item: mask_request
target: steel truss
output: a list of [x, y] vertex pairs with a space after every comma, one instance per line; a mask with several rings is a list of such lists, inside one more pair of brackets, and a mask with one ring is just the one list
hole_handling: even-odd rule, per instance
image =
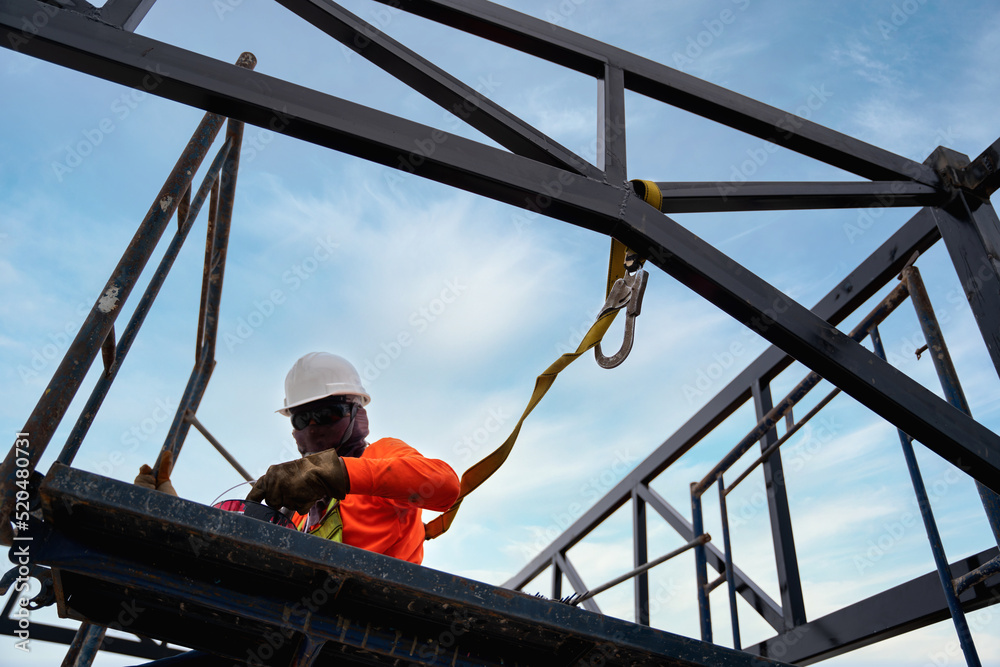
[[[707, 592], [725, 582], [777, 632], [774, 638], [742, 649], [758, 655], [768, 655], [802, 665], [834, 656], [949, 618], [949, 610], [938, 574], [934, 571], [818, 619], [807, 620], [785, 488], [776, 427], [783, 416], [791, 417], [793, 407], [819, 380], [813, 373], [776, 406], [771, 397], [770, 382], [791, 364], [793, 359], [774, 346], [763, 353], [658, 448], [504, 585], [520, 590], [551, 566], [553, 597], [564, 595], [561, 586], [563, 575], [579, 593], [588, 589], [566, 553], [617, 511], [631, 503], [635, 565], [647, 562], [647, 513], [651, 510], [687, 541], [701, 534], [699, 510], [693, 523], [649, 486], [657, 477], [747, 402], [752, 400], [760, 423], [698, 486], [698, 508], [701, 494], [752, 445], [760, 442], [772, 532], [781, 600], [776, 602], [732, 562], [732, 554], [711, 542], [703, 547], [704, 566], [711, 565], [721, 576], [710, 583], [703, 569], [698, 588], [706, 591], [702, 609], [707, 613]], [[814, 313], [833, 323], [840, 322], [898, 276], [914, 270], [907, 265], [942, 238], [931, 208], [917, 213], [813, 308]], [[1000, 602], [1000, 582], [995, 576], [999, 550], [994, 548], [950, 564], [950, 578], [961, 579], [977, 569], [983, 572], [977, 587], [964, 591], [959, 599], [965, 612]], [[910, 292], [901, 284], [856, 329], [859, 339], [904, 300]], [[649, 580], [642, 575], [633, 580], [636, 622], [649, 623]], [[786, 435], [806, 423], [839, 389], [835, 390], [804, 417], [786, 422]], [[994, 527], [1000, 515], [994, 505], [986, 509]], [[711, 627], [703, 619], [703, 633], [711, 638]], [[593, 600], [587, 600], [590, 610], [599, 611]], [[729, 485], [734, 487], [745, 477], [745, 473]]]
[[[999, 140], [974, 160], [942, 148], [920, 164], [625, 51], [482, 0], [383, 0], [393, 6], [593, 77], [599, 82], [599, 152], [594, 166], [330, 0], [281, 0], [281, 4], [501, 144], [505, 151], [133, 33], [155, 0], [110, 0], [99, 9], [82, 0], [52, 4], [29, 0], [0, 1], [0, 40], [8, 48], [120, 84], [140, 88], [151, 73], [160, 78], [154, 92], [160, 96], [434, 180], [616, 238], [774, 345], [521, 574], [553, 561], [574, 580], [572, 568], [562, 555], [581, 533], [632, 498], [640, 519], [649, 504], [689, 539], [697, 537], [689, 523], [645, 485], [746, 400], [753, 398], [760, 418], [772, 409], [768, 381], [795, 359], [992, 490], [1000, 492], [1000, 437], [837, 330], [836, 324], [873, 294], [913, 256], [943, 237], [995, 365], [1000, 370], [1000, 225], [988, 199], [1000, 184], [996, 169]], [[811, 311], [674, 222], [666, 212], [858, 207], [926, 206]], [[659, 183], [665, 198], [659, 211], [644, 203], [626, 179], [626, 89], [671, 105], [871, 180], [867, 183], [747, 183], [736, 193], [722, 193], [714, 183]], [[779, 606], [736, 569], [732, 576], [737, 589], [782, 634], [805, 626], [784, 492], [781, 488], [771, 509], [784, 596]], [[33, 434], [29, 465], [33, 470], [121, 309], [103, 318], [74, 362], [73, 380], [47, 391], [22, 430]], [[898, 614], [867, 636], [885, 637], [913, 626], [915, 611], [903, 593], [888, 592]], [[0, 466], [0, 516], [14, 512], [15, 448]], [[868, 626], [851, 636], [811, 633], [818, 646], [809, 655], [829, 655], [856, 645]], [[202, 392], [211, 368], [203, 367], [192, 376], [188, 394]], [[780, 458], [764, 462], [768, 481], [780, 489]], [[172, 426], [172, 443], [181, 443], [190, 420], [180, 419]], [[718, 568], [726, 558], [710, 545], [705, 558]], [[854, 610], [874, 625], [874, 604]], [[10, 525], [4, 520], [0, 542], [12, 544]], [[644, 560], [645, 543], [637, 541], [637, 561]], [[124, 287], [117, 275], [107, 289]]]

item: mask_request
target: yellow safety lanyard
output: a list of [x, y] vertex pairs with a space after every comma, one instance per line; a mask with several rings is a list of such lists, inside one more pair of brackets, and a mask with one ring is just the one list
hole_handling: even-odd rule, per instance
[[[527, 406], [507, 439], [495, 450], [466, 470], [461, 479], [459, 497], [451, 507], [442, 514], [425, 524], [425, 540], [434, 539], [449, 529], [464, 498], [489, 478], [505, 461], [513, 448], [524, 421], [551, 387], [558, 374], [583, 354], [599, 344], [621, 308], [628, 306], [629, 325], [638, 314], [647, 275], [641, 267], [642, 261], [618, 240], [612, 239], [610, 254], [605, 306], [574, 352], [563, 354], [536, 379], [534, 390]], [[659, 209], [660, 192], [653, 182], [641, 181], [644, 190], [644, 200]], [[628, 325], [622, 350], [608, 361], [613, 364], [600, 363], [604, 368], [619, 364], [630, 348], [632, 328]], [[598, 354], [599, 364], [604, 355]]]

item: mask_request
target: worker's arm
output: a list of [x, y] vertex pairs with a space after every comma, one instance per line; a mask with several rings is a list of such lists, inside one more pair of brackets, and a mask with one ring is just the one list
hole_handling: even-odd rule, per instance
[[265, 475], [258, 478], [247, 497], [247, 501], [264, 502], [274, 508], [288, 507], [304, 515], [315, 502], [323, 498], [332, 498], [343, 499], [350, 490], [350, 482], [343, 462], [334, 449], [329, 450], [309, 455], [297, 460], [270, 466]]
[[458, 477], [452, 468], [442, 460], [425, 458], [418, 451], [399, 440], [386, 437], [371, 445], [362, 458], [343, 458], [350, 481], [350, 492], [385, 498], [404, 505], [442, 511], [448, 510], [458, 497], [460, 485]]
[[320, 498], [343, 498], [348, 492], [385, 498], [398, 504], [440, 511], [448, 510], [458, 497], [459, 481], [454, 471], [443, 461], [426, 458], [400, 440], [382, 439], [370, 447], [363, 458], [340, 458], [333, 449], [306, 456], [298, 460], [270, 466], [266, 474], [259, 478], [246, 499], [256, 502], [266, 501], [272, 507], [288, 507], [304, 514]]

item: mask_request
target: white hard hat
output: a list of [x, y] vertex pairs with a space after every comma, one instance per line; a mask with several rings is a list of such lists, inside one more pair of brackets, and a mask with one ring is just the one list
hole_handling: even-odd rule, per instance
[[323, 352], [308, 353], [296, 361], [286, 377], [284, 407], [276, 411], [285, 416], [290, 416], [290, 408], [332, 396], [355, 396], [362, 407], [366, 405], [372, 400], [362, 385], [360, 376], [352, 364], [340, 356]]

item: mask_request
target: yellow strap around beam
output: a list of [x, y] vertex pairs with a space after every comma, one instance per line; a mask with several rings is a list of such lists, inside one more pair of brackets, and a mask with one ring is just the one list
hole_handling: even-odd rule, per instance
[[662, 210], [662, 193], [655, 182], [646, 180], [636, 180], [630, 181], [637, 193], [646, 202], [658, 210]]

